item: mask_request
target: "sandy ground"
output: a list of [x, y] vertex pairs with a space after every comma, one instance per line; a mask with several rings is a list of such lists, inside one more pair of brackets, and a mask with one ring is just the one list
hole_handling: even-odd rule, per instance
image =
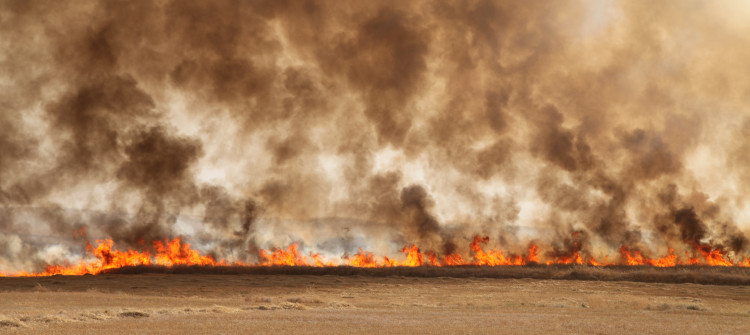
[[110, 334], [261, 333], [346, 333], [369, 334], [396, 333], [463, 333], [646, 334], [750, 334], [750, 286], [734, 286], [557, 280], [387, 277], [343, 276], [138, 274], [35, 278], [0, 278], [0, 334], [30, 333], [37, 334], [102, 333]]

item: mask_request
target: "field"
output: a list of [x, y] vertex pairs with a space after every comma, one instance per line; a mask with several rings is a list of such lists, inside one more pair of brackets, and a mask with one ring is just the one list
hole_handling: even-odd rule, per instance
[[[135, 333], [184, 334], [189, 333], [351, 333], [368, 334], [391, 333], [437, 333], [668, 334], [750, 334], [750, 289], [747, 270], [705, 268], [641, 269], [536, 266], [532, 267], [501, 268], [339, 269], [291, 268], [134, 268], [101, 275], [18, 278], [0, 278], [0, 334]], [[707, 284], [711, 279], [722, 285]]]

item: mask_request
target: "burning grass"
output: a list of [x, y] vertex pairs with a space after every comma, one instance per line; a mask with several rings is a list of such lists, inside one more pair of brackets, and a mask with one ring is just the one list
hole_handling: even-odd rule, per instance
[[[284, 248], [258, 251], [259, 261], [254, 263], [230, 262], [207, 255], [203, 255], [179, 238], [152, 242], [153, 249], [119, 251], [114, 248], [112, 240], [98, 240], [96, 246], [87, 245], [87, 249], [94, 261], [82, 261], [77, 264], [49, 265], [41, 272], [23, 272], [0, 275], [25, 277], [59, 275], [77, 275], [107, 273], [125, 268], [161, 267], [176, 268], [169, 271], [179, 271], [187, 266], [218, 267], [217, 271], [250, 272], [263, 270], [232, 270], [251, 267], [262, 268], [272, 266], [281, 266], [335, 268], [334, 273], [347, 272], [346, 268], [399, 268], [403, 267], [432, 268], [439, 267], [454, 268], [528, 266], [541, 264], [552, 265], [585, 265], [598, 267], [639, 266], [681, 268], [685, 266], [739, 267], [750, 268], [750, 258], [731, 254], [722, 247], [703, 244], [693, 244], [690, 252], [686, 251], [684, 256], [679, 256], [669, 247], [669, 254], [660, 258], [650, 258], [640, 251], [621, 246], [619, 259], [613, 262], [606, 257], [599, 260], [581, 251], [579, 242], [574, 241], [569, 251], [548, 251], [542, 257], [539, 246], [531, 242], [526, 253], [520, 254], [509, 253], [497, 248], [485, 250], [484, 246], [489, 242], [489, 238], [476, 235], [470, 245], [471, 254], [466, 258], [457, 253], [440, 255], [431, 250], [423, 251], [416, 245], [409, 245], [402, 248], [403, 260], [392, 259], [386, 256], [376, 256], [371, 252], [360, 249], [356, 254], [341, 256], [339, 261], [327, 261], [318, 253], [303, 254], [295, 242]], [[480, 270], [488, 273], [509, 272], [506, 270]], [[512, 270], [522, 273], [529, 270]], [[414, 270], [418, 272], [437, 270]], [[534, 274], [535, 278], [544, 275]], [[402, 270], [390, 270], [397, 273]], [[507, 278], [518, 278], [512, 275]], [[119, 272], [131, 271], [126, 269]]]

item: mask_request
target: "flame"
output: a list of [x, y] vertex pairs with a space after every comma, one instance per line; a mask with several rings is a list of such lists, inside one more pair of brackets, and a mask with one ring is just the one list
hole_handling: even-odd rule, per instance
[[192, 249], [188, 243], [181, 243], [180, 238], [175, 238], [173, 241], [165, 243], [161, 241], [153, 241], [154, 248], [157, 252], [156, 257], [155, 255], [156, 264], [168, 266], [175, 265], [219, 265], [224, 263], [222, 262], [216, 263], [212, 256], [201, 256], [196, 250]]
[[551, 260], [547, 262], [548, 266], [550, 264], [583, 264], [585, 263], [582, 256], [579, 254], [581, 253], [576, 250], [570, 255], [563, 255], [558, 257], [554, 260]]
[[334, 266], [335, 264], [331, 262], [326, 262], [324, 261], [324, 257], [319, 254], [321, 253], [316, 253], [312, 254], [311, 252], [310, 256], [313, 260], [314, 262], [314, 266], [318, 267], [329, 266]]
[[[317, 267], [330, 266], [335, 266], [335, 263], [325, 261], [324, 257], [319, 253], [310, 253], [309, 258], [298, 251], [297, 243], [292, 243], [285, 249], [277, 248], [269, 252], [269, 251], [260, 248], [259, 252], [260, 262], [254, 265], [265, 266], [313, 266]], [[221, 261], [219, 265], [228, 265], [225, 261]], [[234, 265], [246, 265], [248, 264], [234, 263]]]
[[262, 249], [258, 252], [262, 260], [260, 264], [268, 266], [269, 265], [305, 266], [309, 266], [310, 265], [306, 257], [298, 252], [297, 247], [297, 243], [293, 243], [287, 247], [286, 250], [279, 248], [276, 249], [270, 254], [266, 251]]
[[527, 257], [529, 262], [537, 263], [539, 262], [538, 255], [539, 247], [533, 243], [529, 243], [528, 253], [528, 257]]
[[384, 257], [384, 260], [382, 264], [383, 267], [391, 267], [398, 266], [399, 264], [397, 261], [389, 259], [388, 257]]
[[378, 264], [373, 253], [371, 252], [366, 252], [359, 248], [359, 252], [352, 257], [348, 258], [351, 266], [358, 267], [362, 267], [369, 268], [378, 267]]
[[712, 248], [711, 246], [706, 244], [699, 245], [695, 246], [694, 245], [694, 249], [700, 253], [703, 257], [708, 265], [715, 266], [730, 266], [734, 265], [732, 261], [726, 257], [727, 251], [720, 247]]
[[588, 261], [585, 261], [580, 252], [580, 245], [578, 240], [576, 240], [579, 236], [580, 232], [573, 232], [572, 236], [574, 240], [573, 243], [573, 250], [569, 254], [565, 254], [557, 256], [556, 259], [547, 261], [547, 264], [586, 264], [595, 265], [599, 264], [592, 256]]
[[515, 255], [506, 256], [505, 252], [496, 248], [487, 252], [482, 249], [481, 245], [489, 243], [489, 237], [485, 237], [475, 236], [473, 241], [470, 245], [470, 249], [474, 252], [475, 265], [497, 266], [500, 265], [525, 265], [528, 261], [521, 256]]
[[425, 264], [424, 257], [420, 251], [420, 249], [415, 245], [411, 245], [401, 249], [401, 252], [405, 254], [407, 259], [399, 265], [413, 267], [418, 266], [422, 266]]
[[448, 254], [443, 258], [442, 265], [445, 266], [457, 266], [466, 264], [460, 254]]
[[601, 266], [614, 265], [610, 263], [608, 263], [606, 255], [605, 258], [603, 262], [601, 262], [597, 261], [594, 257], [592, 257], [588, 260], [588, 264], [592, 266]]
[[438, 255], [433, 251], [429, 251], [425, 253], [425, 254], [428, 259], [429, 264], [434, 266], [438, 266], [440, 265], [438, 261]]
[[155, 253], [152, 258], [151, 252], [147, 250], [143, 251], [132, 250], [120, 251], [113, 248], [114, 242], [110, 239], [96, 240], [97, 246], [87, 245], [87, 251], [97, 260], [90, 262], [83, 261], [77, 264], [48, 265], [43, 272], [31, 273], [24, 271], [14, 274], [0, 274], [0, 276], [37, 276], [70, 275], [98, 274], [107, 270], [131, 266], [148, 265], [156, 264], [165, 266], [184, 265], [225, 265], [225, 261], [217, 262], [210, 256], [202, 256], [187, 243], [184, 243], [179, 237], [169, 241], [153, 241]]
[[652, 259], [644, 256], [641, 252], [636, 250], [630, 251], [626, 246], [620, 247], [620, 254], [626, 265], [649, 265], [659, 267], [672, 267], [678, 265], [699, 265], [722, 266], [749, 266], [747, 257], [744, 261], [733, 262], [729, 257], [727, 251], [720, 247], [713, 248], [705, 243], [700, 245], [693, 245], [693, 252], [686, 251], [686, 261], [680, 261], [675, 253], [673, 248], [669, 248], [669, 254], [661, 258]]
[[[86, 249], [92, 261], [82, 261], [76, 264], [66, 264], [47, 265], [43, 272], [0, 273], [0, 277], [9, 276], [38, 276], [100, 274], [106, 270], [132, 266], [150, 265], [172, 266], [181, 265], [224, 266], [232, 265], [253, 266], [333, 266], [346, 265], [365, 268], [404, 266], [414, 267], [421, 266], [460, 266], [464, 265], [485, 266], [515, 266], [533, 263], [540, 263], [540, 246], [530, 242], [526, 255], [513, 254], [496, 248], [487, 251], [483, 248], [490, 240], [488, 236], [483, 237], [476, 235], [469, 246], [472, 257], [468, 260], [458, 253], [447, 254], [442, 256], [431, 250], [424, 252], [415, 244], [407, 245], [401, 249], [405, 259], [401, 261], [384, 256], [380, 258], [373, 253], [359, 248], [356, 254], [342, 258], [344, 263], [328, 261], [319, 253], [310, 253], [308, 257], [299, 251], [297, 243], [293, 243], [284, 248], [277, 248], [259, 251], [259, 260], [256, 264], [232, 263], [202, 254], [180, 238], [152, 242], [152, 250], [129, 250], [121, 251], [114, 248], [114, 243], [111, 239], [97, 240], [95, 246], [88, 243]], [[708, 244], [692, 244], [681, 260], [672, 247], [668, 248], [668, 254], [659, 258], [647, 257], [642, 251], [623, 246], [619, 249], [620, 257], [618, 262], [609, 262], [606, 254], [602, 262], [591, 256], [584, 256], [581, 252], [579, 243], [574, 241], [572, 250], [567, 254], [546, 257], [545, 264], [576, 264], [594, 266], [605, 266], [617, 264], [635, 266], [673, 267], [679, 265], [697, 265], [750, 267], [750, 257], [737, 255], [733, 259], [728, 251], [720, 246], [714, 247]], [[83, 228], [76, 234], [84, 234]]]

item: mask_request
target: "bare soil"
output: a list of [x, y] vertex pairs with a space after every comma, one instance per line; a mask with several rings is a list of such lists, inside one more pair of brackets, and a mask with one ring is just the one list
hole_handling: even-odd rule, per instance
[[501, 333], [516, 334], [537, 333], [572, 334], [750, 334], [750, 285], [713, 285], [611, 281], [420, 276], [404, 276], [277, 274], [194, 274], [142, 273], [68, 277], [62, 276], [35, 278], [0, 278], [0, 334], [38, 334], [99, 333], [114, 334], [151, 333], [165, 334], [210, 333], [347, 333], [370, 334], [395, 333], [411, 334], [430, 333]]

